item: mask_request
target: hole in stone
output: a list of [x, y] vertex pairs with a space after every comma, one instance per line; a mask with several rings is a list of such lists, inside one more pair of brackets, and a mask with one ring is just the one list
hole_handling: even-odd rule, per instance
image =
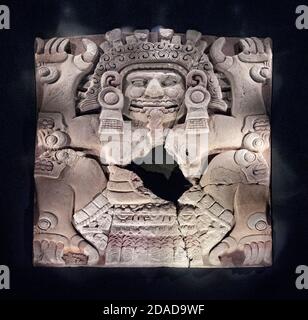
[[[142, 179], [144, 186], [150, 190], [156, 195], [161, 198], [176, 204], [181, 195], [193, 185], [185, 178], [177, 163], [174, 160], [171, 164], [170, 157], [162, 146], [160, 146], [153, 149], [152, 153], [141, 159], [137, 159], [136, 163], [132, 163], [126, 166], [126, 169], [134, 172]], [[159, 157], [158, 163], [155, 163], [155, 154], [163, 155], [163, 159]], [[152, 157], [152, 162], [149, 158]]]

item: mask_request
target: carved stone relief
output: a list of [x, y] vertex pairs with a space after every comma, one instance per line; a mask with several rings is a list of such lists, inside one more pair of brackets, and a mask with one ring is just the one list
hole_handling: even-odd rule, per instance
[[[155, 33], [140, 29], [130, 33], [115, 29], [102, 35], [68, 38], [36, 39], [36, 70], [38, 119], [35, 170], [36, 196], [36, 212], [34, 229], [33, 252], [34, 265], [43, 266], [160, 267], [250, 267], [271, 265], [272, 249], [270, 206], [270, 124], [269, 120], [272, 66], [271, 39], [247, 38], [243, 39], [206, 36], [190, 29], [184, 34], [178, 34], [170, 29], [161, 29]], [[158, 148], [166, 153], [187, 183], [186, 191], [175, 200], [155, 194], [150, 186], [158, 172], [151, 175], [150, 180], [137, 174], [131, 164], [145, 168], [143, 161]], [[159, 167], [161, 158], [153, 158], [152, 168]]]

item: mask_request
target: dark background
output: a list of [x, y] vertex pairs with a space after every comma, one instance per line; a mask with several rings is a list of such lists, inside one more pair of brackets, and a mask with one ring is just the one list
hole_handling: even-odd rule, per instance
[[[1, 159], [0, 264], [8, 265], [11, 270], [11, 290], [0, 290], [0, 298], [31, 299], [57, 298], [104, 299], [245, 299], [308, 298], [308, 291], [295, 289], [295, 269], [297, 265], [308, 264], [308, 238], [307, 181], [308, 163], [307, 159], [308, 95], [308, 30], [297, 30], [295, 26], [295, 9], [302, 1], [199, 1], [185, 0], [160, 2], [156, 0], [148, 1], [117, 0], [101, 1], [43, 1], [8, 1], [0, 1], [11, 9], [11, 30], [0, 30], [0, 92], [1, 132], [0, 155]], [[271, 37], [273, 41], [274, 63], [272, 117], [272, 201], [274, 256], [273, 267], [265, 269], [141, 269], [55, 268], [33, 268], [31, 263], [32, 257], [32, 225], [34, 189], [33, 180], [33, 169], [36, 122], [33, 49], [35, 36], [43, 37], [81, 35], [103, 33], [115, 27], [152, 28], [159, 25], [175, 29], [178, 33], [195, 28], [204, 34], [222, 36], [246, 36]]]

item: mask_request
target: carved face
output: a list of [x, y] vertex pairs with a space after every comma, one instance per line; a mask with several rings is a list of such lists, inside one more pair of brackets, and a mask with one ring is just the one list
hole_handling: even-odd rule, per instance
[[126, 78], [125, 87], [125, 96], [127, 100], [127, 115], [133, 120], [145, 123], [149, 123], [153, 117], [156, 119], [156, 125], [159, 117], [160, 119], [160, 126], [167, 127], [173, 124], [176, 118], [179, 109], [183, 101], [184, 95], [184, 83], [183, 79], [179, 74], [172, 71], [157, 70], [153, 71], [143, 70], [131, 72]]

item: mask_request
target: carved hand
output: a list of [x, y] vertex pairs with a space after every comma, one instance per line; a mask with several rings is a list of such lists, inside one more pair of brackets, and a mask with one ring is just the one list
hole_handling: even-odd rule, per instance
[[52, 38], [45, 43], [43, 40], [38, 38], [36, 41], [36, 61], [37, 69], [38, 96], [39, 108], [41, 112], [62, 112], [67, 122], [75, 116], [75, 100], [76, 90], [81, 78], [91, 70], [98, 54], [98, 48], [95, 43], [87, 39], [82, 40], [84, 46], [86, 51], [76, 56], [69, 53], [69, 47], [70, 43], [69, 39], [61, 38]]
[[232, 56], [228, 56], [223, 53], [223, 48], [226, 41], [225, 38], [218, 38], [213, 44], [211, 48], [210, 53], [213, 62], [216, 69], [224, 73], [230, 81], [232, 88], [232, 108], [231, 112], [234, 117], [255, 114], [265, 114], [266, 112], [262, 94], [262, 86], [270, 76], [271, 72], [271, 62], [272, 56], [271, 47], [271, 43], [269, 38], [262, 40], [255, 38], [249, 38], [241, 39], [239, 43], [241, 50], [239, 54]]

